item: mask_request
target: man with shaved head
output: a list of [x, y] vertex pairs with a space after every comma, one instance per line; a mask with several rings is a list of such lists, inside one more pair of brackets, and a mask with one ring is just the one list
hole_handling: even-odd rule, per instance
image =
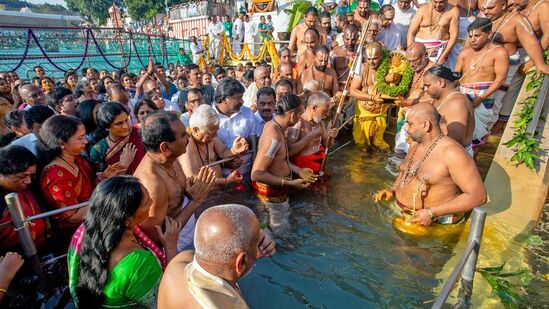
[[385, 141], [383, 136], [386, 126], [386, 114], [390, 105], [385, 104], [380, 92], [375, 83], [376, 75], [377, 70], [382, 60], [382, 45], [378, 42], [373, 42], [366, 45], [364, 54], [365, 62], [362, 66], [361, 74], [353, 77], [350, 88], [350, 95], [357, 100], [355, 117], [353, 129], [353, 137], [356, 144], [369, 149], [373, 147], [382, 150], [388, 150], [389, 146]]
[[343, 89], [345, 85], [350, 69], [350, 64], [353, 60], [356, 55], [356, 50], [358, 39], [358, 33], [359, 29], [353, 24], [350, 24], [344, 27], [343, 33], [343, 37], [344, 45], [336, 47], [331, 51], [329, 61], [332, 68], [336, 71], [339, 88]]
[[443, 134], [439, 125], [440, 116], [433, 105], [420, 103], [411, 107], [406, 117], [404, 128], [407, 134], [413, 141], [410, 151], [400, 166], [400, 173], [391, 188], [379, 191], [374, 197], [375, 201], [385, 200], [390, 201], [394, 199], [401, 208], [406, 211], [416, 210], [411, 222], [422, 225], [429, 225], [433, 223], [446, 224], [454, 224], [459, 222], [464, 218], [464, 214], [486, 202], [486, 192], [481, 177], [473, 160], [454, 139], [448, 137]]
[[423, 74], [435, 64], [428, 58], [426, 49], [423, 43], [413, 42], [407, 49], [406, 56], [411, 68], [414, 72], [413, 78], [407, 97], [399, 97], [395, 102], [399, 107], [397, 126], [397, 133], [395, 137], [395, 152], [408, 152], [409, 145], [406, 140], [406, 136], [402, 128], [408, 107], [421, 102], [424, 103], [432, 103], [433, 99], [425, 92], [423, 84]]
[[291, 63], [285, 62], [281, 62], [278, 66], [277, 68], [278, 78], [275, 82], [277, 83], [281, 80], [287, 80], [291, 82], [292, 86], [292, 91], [297, 88], [297, 81], [294, 77], [294, 74], [293, 69]]
[[19, 94], [21, 98], [23, 103], [19, 105], [18, 109], [24, 109], [26, 110], [34, 106], [41, 105], [45, 105], [45, 96], [42, 89], [32, 84], [25, 84], [19, 87]]
[[327, 40], [327, 35], [326, 31], [318, 22], [318, 10], [314, 7], [311, 6], [306, 10], [304, 18], [304, 22], [300, 23], [296, 27], [292, 29], [291, 34], [289, 46], [290, 53], [297, 49], [296, 53], [298, 58], [298, 64], [299, 62], [299, 56], [304, 52], [307, 47], [305, 32], [309, 29], [315, 29], [318, 36], [318, 44], [326, 44]]
[[308, 80], [317, 80], [320, 84], [320, 89], [326, 93], [331, 97], [335, 96], [339, 89], [337, 75], [334, 69], [328, 66], [329, 50], [326, 45], [320, 45], [313, 50], [313, 66], [310, 67], [301, 72], [297, 92], [301, 94], [303, 86]]
[[257, 93], [260, 88], [267, 87], [272, 87], [272, 81], [269, 68], [263, 65], [260, 65], [255, 68], [254, 73], [254, 82], [251, 83], [246, 90], [243, 97], [244, 101], [244, 106], [249, 107], [253, 112], [257, 111]]
[[158, 308], [240, 308], [244, 309], [248, 307], [242, 296], [237, 282], [248, 274], [252, 269], [256, 260], [262, 257], [272, 256], [275, 252], [275, 246], [270, 237], [259, 228], [259, 223], [252, 210], [242, 205], [230, 204], [212, 207], [202, 213], [196, 224], [194, 240], [196, 250], [192, 261], [189, 252], [183, 252], [174, 258], [165, 270], [159, 289], [158, 302]]
[[318, 31], [314, 28], [310, 28], [305, 31], [304, 36], [304, 45], [305, 47], [301, 54], [298, 55], [297, 60], [297, 70], [299, 75], [304, 70], [314, 65], [314, 60], [313, 62], [314, 54], [314, 49], [320, 45], [320, 36]]

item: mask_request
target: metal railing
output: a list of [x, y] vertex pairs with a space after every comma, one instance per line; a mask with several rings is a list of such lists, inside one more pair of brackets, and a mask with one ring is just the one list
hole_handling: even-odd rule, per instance
[[534, 107], [534, 114], [532, 119], [527, 128], [527, 132], [529, 132], [533, 136], [535, 132], [542, 113], [543, 109], [548, 102], [549, 88], [549, 76], [545, 76], [543, 81], [541, 87], [539, 94], [538, 94], [536, 103]]
[[[4, 197], [11, 216], [13, 221], [4, 223], [3, 226], [10, 223], [14, 225], [14, 229], [17, 233], [24, 256], [29, 259], [33, 259], [38, 258], [36, 246], [32, 237], [29, 223], [32, 221], [46, 218], [72, 210], [76, 210], [83, 207], [88, 206], [89, 202], [85, 202], [62, 208], [27, 217], [26, 218], [19, 198], [17, 193], [11, 192]], [[34, 269], [39, 273], [40, 269]]]
[[461, 273], [462, 284], [464, 284], [472, 291], [474, 276], [483, 233], [486, 216], [486, 211], [482, 208], [475, 208], [472, 213], [471, 222], [467, 243], [466, 249], [454, 268], [432, 307], [436, 309], [442, 308], [458, 279], [458, 277]]

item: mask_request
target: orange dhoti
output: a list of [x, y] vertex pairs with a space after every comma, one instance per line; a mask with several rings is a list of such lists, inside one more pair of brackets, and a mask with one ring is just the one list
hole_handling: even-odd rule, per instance
[[286, 187], [279, 188], [265, 184], [257, 182], [252, 182], [252, 186], [259, 199], [263, 202], [278, 203], [285, 203], [288, 199], [288, 191]]
[[292, 163], [301, 168], [310, 168], [316, 175], [320, 172], [325, 155], [325, 148], [321, 145], [319, 150], [315, 153], [310, 155], [294, 156], [290, 159]]

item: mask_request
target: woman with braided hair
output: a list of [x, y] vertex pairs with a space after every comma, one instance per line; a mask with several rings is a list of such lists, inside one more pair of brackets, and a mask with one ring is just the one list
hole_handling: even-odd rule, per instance
[[156, 228], [165, 251], [160, 248], [141, 231], [139, 224], [147, 218], [152, 201], [147, 190], [134, 176], [116, 176], [101, 182], [94, 192], [90, 200], [89, 211], [83, 223], [74, 234], [68, 254], [69, 284], [70, 291], [77, 307], [82, 308], [114, 307], [121, 308], [138, 307], [155, 308], [158, 288], [163, 270], [169, 261], [176, 253], [176, 243], [181, 224], [172, 219], [166, 219], [164, 233], [158, 225]]

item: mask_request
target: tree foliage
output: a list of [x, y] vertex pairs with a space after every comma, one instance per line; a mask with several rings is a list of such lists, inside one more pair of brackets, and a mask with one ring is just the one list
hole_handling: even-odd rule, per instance
[[134, 20], [140, 20], [153, 18], [154, 16], [163, 11], [164, 1], [136, 0], [126, 0], [125, 2], [128, 14]]
[[22, 8], [27, 7], [31, 9], [35, 13], [55, 14], [66, 15], [75, 15], [75, 13], [68, 10], [63, 6], [58, 4], [54, 5], [46, 3], [42, 4], [33, 4], [26, 1], [16, 0], [0, 0], [0, 6], [3, 6], [5, 10], [12, 11], [18, 11]]
[[[90, 21], [94, 21], [101, 25], [106, 23], [109, 16], [108, 11], [109, 7], [113, 4], [113, 0], [66, 0], [67, 7], [71, 10], [78, 12], [83, 18]], [[115, 0], [114, 3], [118, 6], [123, 6], [123, 0]]]

